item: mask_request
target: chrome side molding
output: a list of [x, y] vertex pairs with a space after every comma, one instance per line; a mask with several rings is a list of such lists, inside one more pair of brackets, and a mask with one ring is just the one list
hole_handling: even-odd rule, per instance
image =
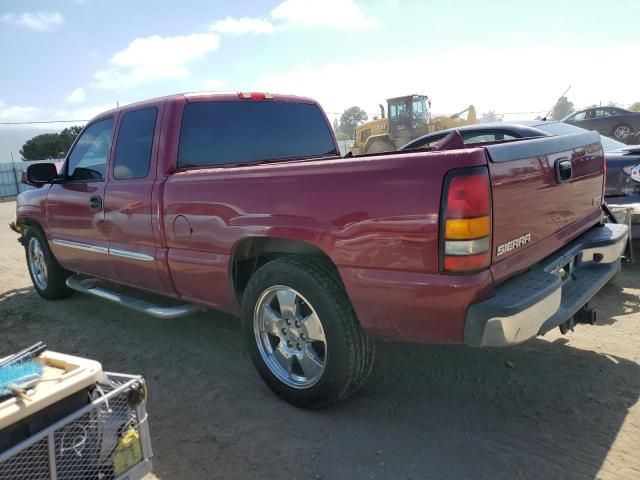
[[52, 243], [57, 245], [66, 247], [71, 248], [102, 254], [108, 254], [108, 248], [103, 247], [99, 247], [94, 245], [77, 242], [65, 240], [57, 239], [53, 239]]
[[53, 239], [52, 243], [57, 245], [91, 252], [95, 253], [104, 254], [141, 261], [150, 262], [155, 261], [154, 257], [146, 254], [119, 249], [107, 248], [84, 243], [58, 239]]
[[172, 319], [182, 317], [199, 311], [203, 308], [195, 304], [185, 304], [169, 307], [162, 307], [149, 302], [124, 295], [119, 293], [113, 292], [97, 286], [98, 279], [93, 278], [89, 278], [78, 275], [72, 275], [66, 279], [66, 285], [73, 290], [95, 296], [118, 304], [130, 309], [161, 319]]
[[118, 249], [109, 248], [108, 251], [109, 255], [111, 255], [136, 260], [148, 262], [154, 261], [154, 257], [145, 254]]

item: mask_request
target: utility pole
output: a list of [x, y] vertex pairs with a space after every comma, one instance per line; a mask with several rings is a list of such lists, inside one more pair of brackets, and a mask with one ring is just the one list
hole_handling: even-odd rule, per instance
[[16, 190], [16, 195], [20, 194], [19, 182], [15, 164], [13, 154], [13, 152], [10, 152], [11, 158], [12, 167], [14, 175], [15, 186]]

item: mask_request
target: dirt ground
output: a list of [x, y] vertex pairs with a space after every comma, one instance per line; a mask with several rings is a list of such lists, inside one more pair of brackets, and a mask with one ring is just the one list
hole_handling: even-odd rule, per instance
[[640, 479], [640, 264], [625, 266], [622, 276], [596, 297], [600, 325], [579, 327], [568, 337], [554, 332], [515, 348], [487, 350], [379, 342], [376, 365], [367, 384], [353, 399], [332, 408], [314, 413], [296, 409], [274, 397], [257, 375], [244, 348], [237, 319], [211, 311], [183, 319], [163, 321], [140, 315], [103, 301], [78, 294], [62, 301], [46, 302], [33, 293], [21, 247], [5, 225], [13, 218], [15, 202], [0, 203], [0, 355], [42, 339], [54, 350], [99, 360], [108, 371], [143, 374], [149, 383], [149, 409], [155, 472], [158, 479], [405, 479], [499, 479], [503, 478]]

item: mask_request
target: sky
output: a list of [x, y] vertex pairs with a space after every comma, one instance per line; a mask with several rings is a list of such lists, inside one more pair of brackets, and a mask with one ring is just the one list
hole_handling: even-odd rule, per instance
[[[386, 98], [414, 93], [428, 94], [434, 113], [454, 113], [473, 103], [479, 112], [507, 113], [504, 119], [531, 118], [549, 109], [560, 94], [571, 85], [568, 97], [578, 108], [592, 104], [613, 102], [626, 106], [640, 99], [640, 0], [598, 1], [534, 1], [317, 0], [169, 1], [155, 0], [0, 0], [0, 123], [52, 120], [85, 120], [111, 107], [162, 95], [192, 91], [263, 91], [304, 95], [317, 99], [332, 118], [354, 104], [374, 115]], [[5, 125], [0, 125], [0, 142], [12, 130]], [[55, 130], [65, 125], [55, 124], [45, 128]]]

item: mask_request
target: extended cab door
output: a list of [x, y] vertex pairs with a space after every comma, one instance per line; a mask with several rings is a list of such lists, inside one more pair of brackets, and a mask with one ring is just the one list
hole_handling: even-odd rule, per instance
[[64, 178], [61, 183], [52, 184], [47, 196], [47, 211], [49, 243], [58, 261], [67, 269], [106, 278], [113, 278], [113, 272], [108, 253], [108, 240], [104, 222], [104, 195], [108, 160], [111, 151], [114, 117], [110, 116], [96, 120], [83, 130], [68, 155], [63, 170]]
[[158, 264], [163, 267], [162, 248], [157, 248], [160, 243], [159, 211], [153, 206], [158, 203], [154, 196], [158, 144], [162, 115], [163, 103], [155, 105], [125, 109], [121, 112], [116, 136], [112, 166], [109, 181], [105, 195], [105, 221], [109, 234], [109, 251], [116, 277], [119, 282], [150, 290], [164, 293], [170, 290], [168, 277], [158, 270]]

